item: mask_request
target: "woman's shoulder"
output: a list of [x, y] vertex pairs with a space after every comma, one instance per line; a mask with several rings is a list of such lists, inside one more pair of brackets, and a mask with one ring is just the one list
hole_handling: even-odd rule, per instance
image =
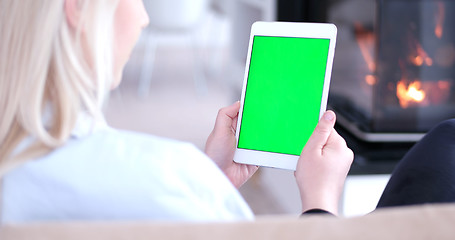
[[82, 151], [86, 153], [93, 154], [107, 150], [106, 154], [116, 154], [119, 158], [124, 157], [125, 153], [129, 158], [133, 154], [138, 154], [150, 157], [150, 155], [159, 155], [164, 152], [167, 157], [170, 152], [188, 152], [193, 153], [198, 151], [192, 144], [185, 142], [140, 132], [118, 129], [110, 127], [103, 118], [95, 118], [87, 114], [80, 114], [78, 118], [77, 123], [65, 145], [57, 149], [55, 153], [64, 152]]
[[166, 169], [180, 169], [191, 168], [190, 164], [195, 165], [209, 167], [216, 166], [203, 152], [191, 143], [153, 135], [145, 133], [108, 128], [104, 129], [98, 130], [87, 136], [72, 138], [67, 141], [65, 145], [55, 150], [46, 156], [38, 160], [38, 162], [42, 161], [54, 166], [67, 166], [76, 165], [75, 168], [90, 166], [94, 168], [100, 168], [105, 165], [111, 168], [117, 168], [121, 169], [127, 166], [140, 166], [144, 169], [155, 169], [159, 168]]
[[102, 131], [98, 131], [85, 138], [76, 140], [79, 144], [86, 145], [97, 144], [95, 145], [113, 148], [117, 148], [130, 153], [139, 149], [141, 153], [149, 154], [151, 153], [156, 154], [162, 152], [170, 151], [174, 152], [179, 151], [197, 151], [197, 148], [191, 143], [165, 137], [145, 133], [126, 130], [114, 129], [110, 128]]

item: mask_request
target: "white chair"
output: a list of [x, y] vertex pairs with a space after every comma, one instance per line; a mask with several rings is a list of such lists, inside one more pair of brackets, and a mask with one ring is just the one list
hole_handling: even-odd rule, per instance
[[167, 34], [179, 34], [187, 39], [192, 48], [193, 54], [193, 76], [197, 92], [202, 93], [207, 91], [206, 83], [202, 61], [197, 49], [195, 35], [198, 28], [202, 25], [203, 17], [206, 16], [209, 4], [209, 0], [144, 0], [144, 4], [150, 18], [150, 24], [145, 32], [145, 50], [139, 79], [138, 94], [141, 98], [148, 96], [152, 79], [153, 71], [157, 48], [159, 43], [159, 39]]

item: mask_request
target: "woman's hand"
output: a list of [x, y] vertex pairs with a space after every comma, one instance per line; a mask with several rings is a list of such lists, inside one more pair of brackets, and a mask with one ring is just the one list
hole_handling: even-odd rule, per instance
[[258, 168], [257, 166], [234, 163], [233, 159], [236, 146], [236, 142], [235, 133], [237, 124], [238, 114], [240, 106], [239, 101], [230, 106], [220, 109], [218, 113], [214, 128], [207, 140], [205, 149], [205, 153], [215, 162], [231, 181], [235, 187], [239, 188], [241, 186], [255, 173]]
[[336, 215], [338, 214], [338, 205], [343, 189], [344, 183], [353, 160], [353, 153], [347, 146], [345, 140], [334, 130], [335, 118], [335, 114], [331, 111], [327, 111], [323, 116], [314, 131], [304, 148], [298, 162], [295, 174], [296, 179], [300, 192], [303, 212], [312, 209], [322, 209], [330, 212]]

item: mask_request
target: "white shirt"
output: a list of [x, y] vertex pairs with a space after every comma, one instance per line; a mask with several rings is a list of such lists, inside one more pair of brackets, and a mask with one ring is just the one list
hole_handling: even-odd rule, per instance
[[117, 130], [108, 127], [104, 122], [93, 126], [92, 121], [81, 117], [71, 137], [65, 145], [38, 159], [29, 161], [5, 175], [3, 179], [2, 209], [1, 216], [3, 222], [16, 222], [50, 220], [173, 220], [193, 221], [253, 219], [253, 214], [243, 198], [218, 167], [210, 159], [191, 144], [161, 138], [143, 134]]

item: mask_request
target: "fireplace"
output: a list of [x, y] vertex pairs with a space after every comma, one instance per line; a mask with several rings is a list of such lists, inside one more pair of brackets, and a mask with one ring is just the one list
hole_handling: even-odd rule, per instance
[[443, 120], [455, 117], [455, 45], [455, 1], [447, 0], [345, 0], [343, 1], [333, 1], [328, 7], [327, 21], [335, 23], [339, 29], [339, 34], [333, 69], [331, 91], [329, 95], [329, 106], [337, 113], [340, 133], [345, 137], [349, 145], [356, 154], [354, 169], [366, 167], [380, 173], [389, 172], [413, 144], [435, 125]]
[[[455, 1], [447, 0], [379, 0], [377, 1], [362, 1], [363, 11], [369, 10], [370, 15], [358, 19], [349, 15], [346, 20], [336, 12], [337, 4], [332, 5], [330, 9], [341, 34], [338, 39], [329, 104], [340, 116], [340, 123], [358, 138], [372, 142], [410, 142], [419, 140], [425, 132], [441, 121], [455, 116], [455, 30]], [[339, 4], [356, 5], [361, 1], [340, 1]]]
[[[332, 22], [338, 26], [338, 34], [329, 99], [329, 106], [338, 114], [337, 129], [346, 140], [349, 146], [356, 154], [352, 171], [363, 173], [389, 173], [398, 160], [430, 129], [438, 123], [455, 116], [455, 1], [451, 0], [292, 0], [294, 4], [290, 15], [282, 12], [278, 20], [284, 20]], [[322, 14], [308, 18], [296, 16], [296, 12], [313, 12]], [[300, 5], [308, 9], [296, 11]], [[312, 6], [318, 7], [314, 11], [307, 8]], [[278, 4], [279, 13], [282, 4]]]

